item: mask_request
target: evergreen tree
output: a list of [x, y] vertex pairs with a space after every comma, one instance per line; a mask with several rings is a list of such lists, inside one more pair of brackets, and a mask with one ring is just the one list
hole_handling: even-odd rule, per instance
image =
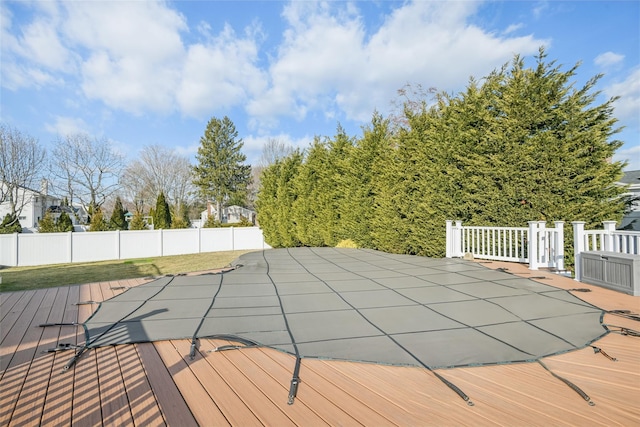
[[180, 203], [179, 205], [174, 207], [174, 211], [172, 215], [172, 220], [171, 229], [183, 229], [191, 227], [191, 222], [189, 218], [189, 207], [184, 203]]
[[136, 211], [133, 216], [129, 225], [128, 229], [131, 230], [145, 230], [148, 228], [147, 227], [144, 221], [143, 215], [140, 211]]
[[216, 220], [216, 219], [214, 215], [209, 215], [203, 226], [203, 228], [218, 228], [222, 226], [220, 221]]
[[105, 231], [109, 231], [109, 225], [105, 219], [101, 209], [99, 208], [95, 208], [91, 217], [90, 226], [89, 231], [94, 232]]
[[0, 226], [0, 234], [6, 234], [21, 233], [22, 229], [21, 225], [16, 215], [14, 214], [7, 213], [4, 218]]
[[63, 211], [57, 221], [56, 226], [57, 231], [61, 232], [65, 232], [74, 231], [74, 229], [73, 224], [71, 219], [67, 213]]
[[169, 206], [166, 200], [163, 192], [160, 192], [157, 199], [153, 217], [154, 223], [154, 229], [167, 229], [171, 228], [172, 220], [170, 211]]
[[120, 196], [117, 196], [116, 199], [114, 209], [111, 216], [110, 221], [110, 225], [111, 229], [116, 230], [126, 230], [128, 225], [125, 217], [125, 213]]
[[51, 212], [47, 211], [42, 219], [38, 222], [38, 232], [43, 233], [53, 233], [58, 231], [55, 221]]
[[221, 120], [213, 117], [207, 125], [204, 135], [201, 137], [197, 155], [198, 164], [193, 168], [195, 177], [193, 183], [197, 186], [202, 197], [215, 202], [218, 218], [222, 218], [222, 207], [232, 198], [236, 203], [246, 199], [250, 177], [251, 169], [250, 165], [245, 165], [246, 157], [241, 151], [243, 144], [242, 139], [238, 139], [238, 134], [232, 121], [226, 116]]
[[382, 173], [386, 165], [382, 161], [385, 151], [389, 150], [391, 137], [389, 130], [389, 122], [376, 112], [369, 127], [364, 129], [364, 136], [356, 142], [355, 147], [348, 159], [347, 165], [348, 171], [343, 176], [344, 203], [341, 204], [339, 212], [343, 238], [352, 239], [358, 247], [374, 247], [372, 232], [372, 223], [375, 211], [374, 203], [376, 198], [375, 177]]
[[305, 161], [301, 166], [295, 179], [292, 183], [294, 193], [298, 195], [292, 205], [290, 214], [295, 225], [295, 236], [305, 246], [323, 246], [325, 242], [323, 230], [323, 217], [328, 195], [326, 181], [326, 169], [328, 153], [326, 143], [321, 142], [317, 137], [305, 156]]

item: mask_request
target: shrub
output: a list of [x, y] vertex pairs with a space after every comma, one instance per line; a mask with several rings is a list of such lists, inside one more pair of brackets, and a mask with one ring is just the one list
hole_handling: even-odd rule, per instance
[[344, 239], [346, 240], [342, 240], [335, 246], [338, 248], [357, 248], [359, 247], [353, 240], [349, 239]]

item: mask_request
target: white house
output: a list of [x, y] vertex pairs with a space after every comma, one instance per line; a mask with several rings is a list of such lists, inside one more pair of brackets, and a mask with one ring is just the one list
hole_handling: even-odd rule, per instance
[[[46, 211], [50, 206], [59, 204], [59, 199], [47, 194], [46, 186], [44, 186], [42, 191], [38, 191], [27, 188], [21, 187], [18, 193], [18, 200], [16, 200], [16, 206], [23, 206], [18, 219], [24, 231], [35, 231], [39, 222], [44, 216]], [[6, 201], [0, 204], [0, 221], [11, 211], [9, 203], [10, 202]]]
[[618, 228], [623, 230], [636, 231], [640, 231], [640, 170], [633, 171], [625, 171], [623, 177], [620, 181], [620, 184], [628, 186], [628, 194], [635, 199], [631, 208], [632, 210], [624, 216]]
[[[252, 210], [236, 205], [225, 207], [222, 210], [222, 217], [221, 223], [225, 223], [232, 224], [241, 222], [243, 218], [255, 224], [256, 212]], [[218, 214], [215, 204], [209, 202], [207, 204], [207, 210], [201, 212], [201, 223], [204, 224], [211, 215], [218, 220], [217, 216]]]

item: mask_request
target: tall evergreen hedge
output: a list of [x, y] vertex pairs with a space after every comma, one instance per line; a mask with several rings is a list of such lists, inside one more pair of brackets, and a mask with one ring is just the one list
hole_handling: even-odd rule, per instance
[[626, 208], [625, 189], [615, 185], [622, 175], [623, 163], [610, 160], [622, 143], [613, 138], [617, 131], [613, 110], [614, 98], [598, 105], [596, 86], [600, 76], [596, 76], [581, 87], [575, 88], [576, 66], [565, 71], [553, 61], [547, 61], [545, 51], [541, 50], [533, 67], [526, 67], [524, 59], [518, 56], [480, 81], [472, 80], [460, 94], [438, 94], [434, 103], [412, 104], [405, 109], [404, 125], [393, 128], [388, 120], [376, 113], [360, 139], [349, 137], [340, 126], [334, 138], [317, 138], [304, 153], [297, 152], [265, 169], [258, 197], [258, 219], [268, 243], [274, 246], [333, 246], [343, 239], [351, 239], [360, 246], [401, 253], [443, 257], [445, 250], [445, 219], [458, 219], [470, 225], [505, 226], [526, 226], [528, 220], [586, 221], [588, 227], [596, 227], [604, 220], [620, 220]]

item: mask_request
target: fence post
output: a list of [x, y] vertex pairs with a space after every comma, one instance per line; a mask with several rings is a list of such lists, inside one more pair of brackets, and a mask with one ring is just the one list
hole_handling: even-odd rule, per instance
[[453, 256], [453, 231], [452, 233], [453, 221], [451, 220], [446, 220], [446, 246], [445, 253], [446, 251], [445, 257], [448, 258], [452, 258]]
[[68, 244], [68, 251], [67, 255], [68, 263], [73, 263], [73, 234], [72, 230], [67, 232]]
[[574, 253], [574, 258], [575, 280], [580, 282], [581, 278], [581, 266], [580, 264], [581, 254], [584, 250], [584, 231], [585, 221], [572, 221], [573, 231]]
[[604, 251], [616, 251], [614, 244], [614, 237], [613, 232], [615, 231], [616, 221], [603, 221], [604, 229], [606, 233], [604, 237]]
[[530, 270], [538, 270], [538, 221], [528, 221], [529, 231], [528, 249], [529, 267]]
[[564, 270], [564, 255], [565, 257], [564, 248], [564, 221], [555, 221], [554, 224], [556, 230], [555, 235], [554, 243], [555, 257], [555, 266], [557, 270], [562, 271]]
[[454, 251], [454, 256], [460, 257], [464, 257], [463, 249], [462, 245], [463, 231], [462, 221], [455, 221], [455, 225], [453, 229], [453, 233], [454, 239], [453, 241], [454, 245], [453, 247]]
[[232, 251], [235, 250], [235, 237], [234, 226], [230, 227], [231, 231], [231, 249]]
[[18, 266], [19, 264], [19, 233], [13, 233], [14, 242], [13, 247], [14, 248], [13, 252], [14, 256], [14, 262], [13, 266]]
[[120, 231], [119, 229], [114, 231], [116, 231], [115, 243], [116, 247], [115, 249], [116, 251], [116, 256], [119, 261], [120, 257]]

